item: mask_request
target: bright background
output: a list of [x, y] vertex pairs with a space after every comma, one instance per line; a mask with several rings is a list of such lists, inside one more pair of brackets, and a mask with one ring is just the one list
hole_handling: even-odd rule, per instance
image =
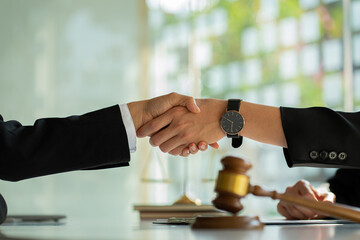
[[[0, 114], [7, 120], [15, 119], [25, 124], [32, 124], [38, 118], [81, 114], [107, 106], [156, 96], [174, 91], [194, 96], [226, 99], [234, 97], [257, 103], [279, 106], [305, 107], [310, 106], [325, 106], [340, 110], [353, 111], [360, 108], [360, 7], [360, 1], [312, 0], [138, 0], [129, 1], [123, 0], [0, 0]], [[131, 167], [97, 171], [81, 171], [54, 175], [13, 183], [0, 181], [0, 191], [7, 200], [10, 214], [65, 214], [72, 218], [87, 218], [93, 216], [105, 216], [111, 219], [121, 218], [125, 214], [133, 219], [139, 216], [131, 209], [134, 203], [171, 204], [185, 192], [207, 204], [214, 198], [213, 188], [221, 157], [230, 154], [243, 156], [254, 165], [250, 173], [252, 182], [281, 191], [301, 178], [311, 181], [315, 186], [323, 182], [334, 173], [334, 169], [299, 168], [289, 169], [285, 162], [281, 148], [262, 144], [246, 139], [240, 150], [232, 150], [227, 139], [220, 141], [221, 149], [217, 151], [210, 150], [188, 158], [170, 157], [149, 146], [146, 139], [138, 140], [138, 151], [132, 155]], [[268, 216], [276, 215], [276, 201], [248, 197], [244, 203], [246, 213]]]

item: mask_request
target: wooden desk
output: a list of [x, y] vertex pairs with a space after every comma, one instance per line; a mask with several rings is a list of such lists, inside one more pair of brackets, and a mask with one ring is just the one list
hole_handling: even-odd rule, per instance
[[262, 230], [243, 231], [237, 230], [191, 230], [189, 226], [154, 225], [149, 221], [138, 221], [128, 222], [123, 219], [118, 222], [101, 221], [101, 219], [91, 219], [84, 221], [79, 221], [68, 219], [66, 224], [58, 226], [0, 226], [1, 233], [9, 238], [0, 238], [1, 239], [62, 239], [66, 240], [81, 239], [87, 240], [94, 239], [100, 240], [115, 239], [132, 239], [145, 240], [149, 239], [164, 240], [215, 240], [219, 239], [223, 240], [230, 239], [263, 240], [282, 240], [286, 239], [297, 240], [324, 240], [331, 239], [356, 240], [360, 239], [360, 224], [332, 225], [271, 226], [267, 226]]

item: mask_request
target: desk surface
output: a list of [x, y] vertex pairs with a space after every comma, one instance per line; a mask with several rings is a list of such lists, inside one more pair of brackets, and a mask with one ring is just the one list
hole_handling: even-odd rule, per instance
[[68, 220], [64, 225], [54, 226], [0, 226], [0, 230], [3, 235], [0, 239], [73, 239], [84, 239], [88, 240], [93, 239], [101, 240], [114, 239], [131, 239], [148, 240], [146, 239], [181, 240], [214, 240], [219, 239], [223, 240], [230, 239], [263, 240], [282, 240], [287, 239], [296, 240], [313, 239], [311, 240], [343, 239], [345, 240], [360, 239], [360, 224], [309, 225], [267, 226], [262, 230], [193, 230], [188, 226], [182, 226], [156, 225], [149, 221], [138, 221], [128, 222], [124, 221], [118, 222], [114, 221], [112, 222], [102, 221], [98, 219], [92, 219], [87, 221], [72, 221]]

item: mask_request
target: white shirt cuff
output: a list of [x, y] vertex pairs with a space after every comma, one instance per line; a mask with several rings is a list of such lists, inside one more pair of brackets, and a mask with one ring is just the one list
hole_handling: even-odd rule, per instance
[[133, 120], [132, 118], [128, 107], [127, 104], [121, 104], [120, 107], [122, 118], [126, 131], [128, 140], [130, 153], [132, 153], [136, 151], [136, 132]]

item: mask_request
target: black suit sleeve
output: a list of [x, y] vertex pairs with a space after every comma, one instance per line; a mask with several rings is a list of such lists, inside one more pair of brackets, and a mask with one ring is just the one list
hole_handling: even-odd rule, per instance
[[353, 168], [360, 168], [360, 112], [349, 113], [334, 111], [330, 109], [321, 107], [306, 108], [302, 109], [280, 107], [282, 124], [287, 142], [288, 148], [284, 150], [284, 154], [289, 167], [297, 166], [320, 167]]
[[360, 192], [357, 187], [360, 186], [360, 170], [356, 169], [340, 169], [336, 172], [335, 176], [328, 180], [330, 185], [330, 189], [336, 196], [336, 202], [353, 206], [360, 207]]
[[10, 121], [4, 122], [0, 115], [0, 178], [4, 180], [15, 181], [40, 176], [76, 170], [95, 169], [111, 167], [125, 166], [129, 165], [130, 156], [128, 142], [125, 128], [123, 124], [119, 105], [91, 112], [81, 116], [73, 116], [65, 118], [52, 118], [40, 119], [35, 122], [33, 126], [22, 126], [18, 121]]

